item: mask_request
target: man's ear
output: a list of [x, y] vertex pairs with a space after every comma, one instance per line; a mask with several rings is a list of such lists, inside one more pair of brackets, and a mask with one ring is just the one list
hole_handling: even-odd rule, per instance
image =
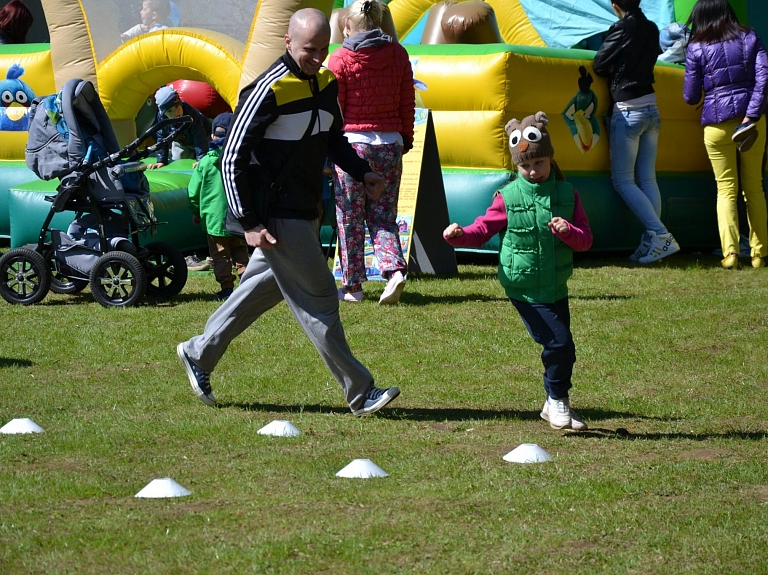
[[288, 34], [285, 34], [284, 36], [284, 40], [285, 46], [287, 51], [290, 52], [290, 46], [291, 42], [290, 38]]

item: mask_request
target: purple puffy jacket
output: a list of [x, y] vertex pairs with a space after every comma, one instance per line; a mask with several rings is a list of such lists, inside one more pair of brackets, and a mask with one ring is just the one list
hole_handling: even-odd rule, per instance
[[701, 124], [705, 126], [722, 122], [730, 119], [748, 117], [755, 119], [760, 117], [766, 109], [766, 97], [768, 89], [768, 57], [761, 41], [752, 29], [742, 33], [738, 39], [706, 44], [700, 43], [689, 43], [687, 50], [683, 95], [686, 102], [694, 105], [700, 102], [703, 89], [704, 100], [701, 118]]

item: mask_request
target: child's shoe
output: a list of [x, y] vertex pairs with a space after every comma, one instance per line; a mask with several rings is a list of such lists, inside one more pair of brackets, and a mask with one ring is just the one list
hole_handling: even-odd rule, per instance
[[551, 427], [558, 430], [563, 429], [571, 429], [575, 431], [583, 431], [588, 429], [587, 425], [576, 411], [570, 408], [569, 399], [567, 398], [558, 400], [547, 397], [540, 414], [541, 418], [549, 422]]
[[342, 289], [338, 289], [338, 300], [356, 303], [362, 302], [364, 298], [364, 293], [362, 290], [355, 292], [347, 292]]
[[753, 256], [751, 260], [752, 266], [752, 267], [756, 269], [765, 267], [765, 262], [763, 258], [764, 257], [757, 256]]
[[646, 254], [638, 259], [639, 263], [645, 264], [654, 262], [680, 251], [680, 246], [671, 233], [658, 234], [649, 230], [650, 246]]
[[233, 292], [233, 288], [224, 288], [218, 292], [215, 296], [216, 299], [222, 301], [226, 300], [231, 296]]
[[391, 275], [381, 296], [379, 302], [380, 305], [392, 305], [397, 304], [399, 300], [405, 285], [405, 279], [401, 271], [396, 271]]

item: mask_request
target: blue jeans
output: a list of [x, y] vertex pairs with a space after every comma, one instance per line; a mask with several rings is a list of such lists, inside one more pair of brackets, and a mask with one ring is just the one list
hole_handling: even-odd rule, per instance
[[572, 385], [571, 380], [574, 364], [576, 359], [575, 346], [570, 329], [570, 315], [568, 297], [549, 304], [509, 299], [516, 309], [533, 340], [543, 346], [541, 358], [544, 367], [543, 384], [548, 396], [554, 399], [564, 399], [570, 397], [568, 392]]
[[633, 213], [646, 229], [659, 234], [668, 233], [660, 219], [661, 209], [661, 195], [657, 184], [655, 167], [661, 122], [658, 108], [654, 105], [636, 109], [623, 111], [614, 109], [610, 124], [610, 150], [613, 186]]

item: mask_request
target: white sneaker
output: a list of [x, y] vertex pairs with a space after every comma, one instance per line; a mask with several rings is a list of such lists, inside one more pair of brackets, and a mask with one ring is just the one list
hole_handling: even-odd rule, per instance
[[640, 243], [634, 253], [629, 256], [629, 260], [633, 262], [638, 262], [640, 258], [646, 255], [651, 245], [650, 237], [647, 231], [642, 234]]
[[549, 422], [552, 429], [571, 429], [575, 431], [583, 431], [588, 429], [587, 425], [576, 411], [571, 409], [569, 403], [569, 399], [557, 400], [549, 398], [545, 402], [540, 414], [541, 418]]
[[362, 302], [364, 298], [364, 292], [361, 290], [357, 292], [345, 292], [341, 287], [338, 291], [338, 300], [356, 303]]
[[379, 302], [380, 305], [390, 305], [397, 304], [404, 288], [405, 283], [405, 279], [401, 271], [396, 271], [391, 275], [381, 296]]
[[654, 262], [680, 251], [680, 246], [674, 238], [671, 233], [657, 234], [653, 231], [649, 231], [651, 244], [646, 255], [638, 259], [638, 262], [644, 264]]
[[388, 404], [397, 397], [399, 396], [400, 392], [399, 388], [395, 387], [384, 389], [372, 386], [367, 394], [362, 407], [351, 412], [356, 416], [366, 415], [377, 411]]

